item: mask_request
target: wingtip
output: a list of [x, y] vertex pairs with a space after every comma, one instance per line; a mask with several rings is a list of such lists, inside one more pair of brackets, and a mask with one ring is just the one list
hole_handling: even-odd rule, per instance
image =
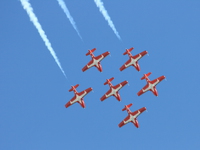
[[105, 95], [101, 97], [100, 100], [103, 101], [104, 101], [106, 97], [105, 96]]

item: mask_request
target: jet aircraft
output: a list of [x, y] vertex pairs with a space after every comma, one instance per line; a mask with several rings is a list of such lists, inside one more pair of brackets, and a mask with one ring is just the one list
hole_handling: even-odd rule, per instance
[[129, 59], [124, 65], [120, 67], [120, 71], [122, 71], [130, 66], [131, 66], [135, 67], [137, 71], [140, 71], [140, 67], [138, 63], [139, 59], [140, 59], [149, 52], [145, 51], [144, 51], [134, 56], [133, 57], [131, 53], [130, 53], [134, 48], [133, 47], [129, 49], [125, 49], [127, 50], [122, 54], [124, 55], [128, 54], [129, 58]]
[[143, 107], [137, 110], [138, 111], [131, 112], [129, 108], [132, 106], [132, 103], [128, 105], [124, 105], [126, 106], [122, 109], [122, 111], [126, 110], [128, 114], [128, 116], [121, 122], [120, 123], [118, 126], [121, 127], [127, 124], [127, 123], [131, 122], [138, 128], [139, 128], [139, 124], [137, 118], [140, 114], [146, 110], [146, 107]]
[[79, 85], [78, 83], [77, 85], [73, 86], [71, 86], [71, 90], [70, 88], [69, 92], [73, 91], [74, 93], [74, 97], [67, 103], [66, 103], [65, 107], [67, 108], [73, 104], [77, 102], [84, 108], [85, 108], [85, 104], [83, 98], [84, 96], [88, 94], [88, 93], [92, 91], [92, 88], [91, 87], [83, 91], [78, 93], [76, 89]]
[[150, 71], [149, 73], [145, 74], [144, 75], [141, 79], [141, 80], [146, 79], [147, 83], [137, 94], [139, 96], [148, 91], [149, 90], [156, 96], [158, 96], [158, 93], [156, 89], [156, 85], [164, 79], [165, 79], [165, 76], [161, 76], [156, 79], [155, 79], [151, 81], [150, 81], [148, 77], [151, 73]]
[[103, 101], [107, 98], [111, 96], [115, 96], [118, 101], [121, 101], [120, 95], [119, 95], [118, 91], [124, 86], [128, 83], [128, 81], [124, 81], [114, 86], [113, 86], [111, 82], [114, 78], [113, 76], [112, 78], [108, 79], [106, 79], [106, 83], [105, 81], [104, 85], [108, 84], [110, 87], [110, 89], [99, 99], [102, 101]]
[[110, 54], [110, 52], [108, 52], [108, 51], [100, 55], [95, 57], [93, 53], [96, 49], [95, 47], [94, 49], [90, 50], [89, 49], [87, 54], [86, 52], [86, 56], [90, 55], [92, 58], [92, 59], [87, 65], [82, 68], [82, 70], [83, 72], [90, 68], [94, 66], [101, 72], [102, 72], [102, 67], [100, 63], [100, 61], [102, 61], [106, 56]]

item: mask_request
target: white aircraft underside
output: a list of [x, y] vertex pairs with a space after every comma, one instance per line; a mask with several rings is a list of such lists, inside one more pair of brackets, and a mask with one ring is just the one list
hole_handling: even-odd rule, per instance
[[143, 92], [145, 92], [149, 90], [155, 91], [154, 90], [154, 88], [159, 82], [158, 78], [157, 80], [154, 84], [148, 83], [149, 85], [147, 89], [143, 90]]
[[135, 122], [135, 118], [137, 118], [139, 116], [140, 112], [139, 110], [138, 113], [135, 115], [134, 116], [130, 114], [130, 118], [126, 121], [124, 121], [124, 124], [128, 124], [126, 123], [131, 122], [137, 123]]
[[141, 58], [141, 54], [138, 58], [134, 59], [131, 57], [131, 59], [130, 57], [131, 61], [127, 66], [125, 63], [125, 67], [128, 67], [132, 65], [136, 66], [136, 62]]
[[117, 92], [122, 88], [122, 85], [120, 85], [117, 89], [111, 88], [111, 92], [107, 95], [105, 96], [108, 97], [110, 96], [113, 95], [117, 96]]
[[93, 63], [91, 65], [87, 65], [88, 69], [89, 68], [93, 66], [98, 66], [99, 68], [99, 64], [98, 63], [105, 57], [101, 55], [101, 58], [97, 59], [99, 60], [93, 59]]
[[76, 95], [76, 99], [69, 103], [74, 104], [76, 102], [81, 102], [82, 98], [88, 93], [85, 91], [84, 90], [84, 94], [80, 95], [82, 96]]

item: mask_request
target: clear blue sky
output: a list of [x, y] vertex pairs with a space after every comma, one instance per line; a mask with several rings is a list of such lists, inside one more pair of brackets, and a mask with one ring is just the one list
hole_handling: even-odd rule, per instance
[[[120, 41], [108, 25], [93, 0], [77, 1], [65, 1], [83, 39], [81, 40], [58, 4], [56, 0], [41, 1], [35, 0], [30, 1], [37, 17], [54, 49], [67, 76], [66, 80], [29, 18], [19, 0], [1, 0], [0, 5], [0, 16], [1, 20], [0, 27], [0, 109], [0, 150], [46, 150], [65, 149], [72, 150], [83, 149], [92, 150], [113, 149], [117, 150], [128, 149], [144, 150], [148, 149], [157, 150], [189, 150], [187, 149], [198, 150], [200, 146], [200, 119], [199, 115], [200, 97], [200, 69], [199, 65], [200, 47], [200, 18], [200, 0], [172, 0], [168, 1], [152, 0], [128, 0], [102, 1], [123, 41]], [[134, 47], [132, 55], [147, 50], [150, 56], [144, 56], [139, 62], [142, 71], [138, 72], [132, 67], [120, 72], [119, 67], [128, 60], [128, 56], [122, 55], [126, 48]], [[138, 97], [137, 92], [147, 83], [140, 79], [144, 73], [152, 72], [151, 80], [163, 75], [168, 79], [163, 81], [157, 86], [159, 96], [155, 97], [150, 91]], [[109, 50], [111, 54], [102, 61], [103, 73], [98, 72], [96, 68], [92, 68], [83, 73], [81, 69], [90, 60], [90, 56], [85, 56], [87, 49], [97, 48], [94, 54], [98, 55]], [[128, 114], [120, 110], [129, 103], [133, 103], [131, 110], [136, 110], [142, 107], [146, 107], [148, 111], [137, 117], [141, 128], [137, 128], [130, 123], [119, 129], [118, 125]], [[107, 78], [115, 77], [112, 83], [115, 85], [125, 80], [129, 82], [120, 92], [122, 101], [118, 102], [113, 96], [101, 103], [100, 98], [109, 88], [103, 84]], [[92, 86], [94, 90], [84, 98], [86, 106], [84, 110], [79, 104], [75, 104], [66, 109], [64, 105], [73, 97], [73, 93], [68, 92], [70, 85], [81, 84], [76, 90], [81, 91]]]

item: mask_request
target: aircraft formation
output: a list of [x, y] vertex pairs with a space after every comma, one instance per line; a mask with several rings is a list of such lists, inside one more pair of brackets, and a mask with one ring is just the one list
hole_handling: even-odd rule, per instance
[[[38, 31], [45, 44], [53, 57], [58, 66], [66, 78], [66, 75], [55, 53], [55, 52], [51, 46], [51, 44], [47, 37], [38, 20], [36, 15], [34, 14], [33, 9], [31, 5], [28, 0], [20, 0], [23, 7], [26, 10], [29, 17]], [[87, 50], [86, 56], [90, 55], [93, 59], [87, 63], [82, 69], [83, 73], [84, 72], [92, 67], [96, 67], [101, 73], [103, 70], [101, 64], [99, 63], [111, 53], [109, 51], [105, 52], [100, 55], [96, 56], [94, 56], [93, 52], [97, 49], [95, 48], [91, 50]], [[126, 49], [126, 51], [122, 54], [124, 55], [128, 54], [129, 58], [128, 61], [123, 64], [118, 70], [122, 71], [131, 66], [135, 67], [136, 71], [140, 71], [140, 67], [138, 63], [139, 60], [149, 52], [145, 51], [144, 51], [134, 56], [132, 56], [131, 51], [135, 48]], [[86, 107], [85, 103], [83, 99], [86, 95], [92, 91], [93, 89], [90, 87], [80, 92], [77, 92], [76, 88], [80, 85], [78, 84], [74, 85], [76, 86], [71, 86], [70, 90], [68, 91], [73, 91], [74, 95], [72, 99], [66, 103], [65, 107], [67, 108], [72, 105], [76, 103], [78, 103], [84, 108]], [[128, 82], [129, 81], [124, 81], [114, 86], [113, 86], [111, 82], [114, 78], [115, 77], [111, 77], [113, 78], [107, 79], [104, 85], [108, 84], [110, 88], [99, 100], [103, 101], [111, 96], [113, 96], [119, 101], [121, 101], [121, 96], [120, 98], [119, 90], [125, 86]], [[165, 77], [166, 76], [162, 76], [150, 81], [148, 77], [151, 73], [152, 72], [149, 72], [142, 77], [141, 80], [146, 79], [147, 84], [136, 94], [139, 96], [143, 94], [148, 91], [150, 91], [156, 96], [158, 96], [158, 93], [156, 89], [156, 85], [162, 81]], [[129, 122], [132, 122], [138, 129], [139, 125], [137, 119], [137, 118], [140, 114], [146, 110], [146, 107], [141, 108], [133, 112], [131, 112], [129, 108], [132, 106], [132, 102], [131, 104], [125, 105], [125, 106], [122, 110], [122, 111], [126, 110], [128, 112], [128, 116], [117, 126], [121, 127]], [[102, 14], [106, 20], [107, 20], [109, 25], [112, 29], [120, 41], [122, 39], [121, 38], [118, 33], [103, 4], [104, 3], [99, 0], [94, 0], [94, 1]], [[64, 12], [69, 12], [63, 0], [58, 0], [58, 2], [61, 7], [64, 11]], [[75, 23], [72, 23], [72, 24], [74, 28], [77, 32], [80, 38], [82, 39], [75, 25]], [[69, 15], [69, 20], [73, 20], [73, 18], [68, 13], [67, 16]]]
[[[135, 127], [139, 128], [139, 124], [137, 118], [140, 114], [147, 110], [145, 106], [133, 112], [130, 111], [130, 107], [132, 106], [132, 102], [123, 108], [122, 111], [127, 111], [128, 115], [128, 116], [117, 125], [121, 127], [125, 125], [130, 122], [132, 122], [135, 126]], [[111, 82], [115, 78], [113, 77], [109, 79], [106, 79], [106, 81], [104, 85], [108, 84], [110, 88], [99, 100], [103, 101], [111, 96], [113, 96], [119, 101], [121, 101], [121, 96], [120, 98], [119, 90], [125, 86], [129, 82], [127, 81], [122, 81], [122, 82], [118, 84], [113, 86]], [[86, 56], [90, 55], [92, 59], [92, 60], [87, 63], [82, 69], [83, 72], [91, 68], [91, 67], [95, 67], [101, 72], [103, 71], [102, 67], [100, 63], [100, 62], [110, 54], [110, 52], [105, 52], [100, 55], [96, 56], [94, 56], [93, 52], [97, 49], [95, 48], [92, 49], [87, 51]], [[126, 51], [122, 54], [124, 55], [128, 54], [129, 58], [128, 61], [123, 64], [118, 70], [122, 71], [130, 66], [132, 66], [138, 71], [140, 71], [140, 67], [138, 63], [139, 60], [149, 52], [145, 51], [139, 53], [139, 54], [132, 56], [131, 51], [135, 48], [126, 49]], [[141, 80], [146, 79], [147, 84], [136, 94], [139, 96], [143, 94], [148, 91], [150, 91], [156, 96], [158, 96], [158, 92], [156, 88], [156, 85], [162, 81], [165, 77], [164, 75], [157, 78], [152, 81], [147, 77], [151, 75], [151, 72], [147, 73], [142, 76]], [[88, 88], [78, 93], [76, 89], [79, 85], [79, 84], [76, 85], [71, 87], [69, 91], [69, 92], [73, 91], [74, 95], [71, 99], [71, 100], [66, 103], [65, 107], [67, 108], [75, 103], [79, 103], [84, 109], [86, 107], [83, 98], [85, 96], [93, 90], [91, 87]]]

